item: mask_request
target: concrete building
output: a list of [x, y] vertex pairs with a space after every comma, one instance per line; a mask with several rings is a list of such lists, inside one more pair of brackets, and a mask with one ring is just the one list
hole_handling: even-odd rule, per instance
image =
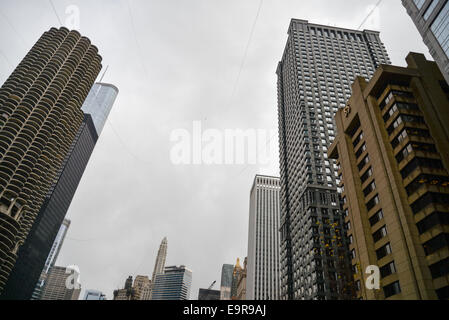
[[445, 0], [401, 0], [408, 13], [412, 19], [428, 48], [431, 55], [438, 65], [446, 80], [449, 84], [449, 2]]
[[[40, 272], [39, 268], [43, 264], [55, 237], [55, 233], [66, 215], [89, 160], [108, 115], [118, 93], [118, 89], [113, 85], [102, 83], [96, 83], [90, 91], [82, 107], [84, 114], [84, 119], [61, 169], [48, 194], [24, 245], [20, 248], [17, 261], [6, 287], [5, 295], [14, 299], [29, 299], [31, 285], [35, 285]], [[98, 119], [94, 124], [94, 119]]]
[[231, 300], [231, 296], [232, 278], [234, 266], [230, 264], [224, 264], [222, 267], [221, 277], [220, 292], [220, 300]]
[[199, 289], [198, 298], [198, 300], [220, 300], [220, 290], [204, 289]]
[[155, 280], [153, 287], [152, 296], [151, 300], [189, 300], [190, 296], [191, 285], [192, 279], [192, 271], [184, 266], [170, 266], [165, 268], [164, 273], [160, 273], [156, 275]]
[[[0, 253], [0, 294], [2, 299], [30, 299], [53, 243], [64, 217], [59, 217], [58, 224], [52, 224], [55, 218], [44, 219], [41, 213], [64, 167], [85, 120], [81, 107], [101, 68], [101, 58], [98, 54], [98, 50], [86, 37], [82, 37], [77, 31], [70, 31], [63, 27], [59, 29], [53, 28], [44, 33], [0, 89], [0, 188], [0, 224], [5, 227], [0, 229], [0, 246], [3, 248]], [[42, 241], [29, 246], [29, 239], [41, 225], [45, 233]], [[30, 254], [22, 259], [22, 246]], [[12, 272], [16, 265], [24, 271], [15, 271], [13, 276]], [[27, 269], [34, 275], [29, 278]], [[32, 260], [38, 256], [39, 262]]]
[[135, 291], [133, 287], [133, 278], [134, 277], [130, 276], [126, 279], [125, 284], [123, 289], [114, 290], [113, 295], [113, 300], [136, 300], [135, 297]]
[[81, 285], [78, 281], [78, 275], [74, 270], [63, 267], [53, 266], [50, 271], [48, 275], [44, 286], [42, 291], [41, 300], [78, 300], [81, 290]]
[[154, 268], [152, 276], [151, 285], [150, 299], [151, 299], [153, 286], [155, 283], [156, 276], [159, 274], [163, 274], [164, 272], [167, 253], [168, 242], [166, 237], [164, 237], [161, 243], [158, 251]]
[[[330, 157], [337, 159], [345, 214], [345, 225], [351, 242], [350, 246], [352, 262], [357, 288], [357, 297], [364, 299], [402, 299], [406, 300], [449, 299], [449, 102], [449, 88], [436, 64], [426, 60], [423, 54], [410, 53], [407, 57], [408, 68], [382, 65], [369, 82], [362, 78], [357, 78], [352, 87], [353, 93], [346, 107], [338, 111], [336, 117], [338, 135], [329, 151]], [[366, 286], [366, 268], [371, 265], [378, 266], [380, 270], [380, 290], [372, 290]]]
[[248, 300], [278, 300], [280, 296], [280, 234], [279, 230], [280, 212], [280, 183], [279, 178], [257, 175], [254, 180], [250, 195], [249, 225], [248, 240], [248, 255], [247, 259], [248, 267], [248, 272], [246, 282], [246, 295]]
[[84, 300], [106, 300], [106, 296], [100, 291], [94, 290], [86, 290], [83, 301]]
[[377, 67], [382, 63], [390, 63], [387, 53], [377, 31], [362, 31], [312, 24], [304, 20], [293, 19], [290, 24], [287, 43], [280, 63], [277, 68], [278, 82], [278, 106], [280, 151], [281, 211], [280, 225], [281, 233], [281, 299], [348, 299], [352, 296], [351, 287], [352, 280], [347, 242], [341, 229], [343, 222], [337, 186], [337, 170], [333, 161], [327, 158], [327, 149], [336, 137], [334, 116], [339, 107], [344, 107], [351, 93], [350, 85], [356, 76], [371, 77]]
[[133, 283], [134, 295], [133, 299], [136, 300], [149, 300], [149, 289], [151, 286], [151, 281], [148, 276], [137, 275]]

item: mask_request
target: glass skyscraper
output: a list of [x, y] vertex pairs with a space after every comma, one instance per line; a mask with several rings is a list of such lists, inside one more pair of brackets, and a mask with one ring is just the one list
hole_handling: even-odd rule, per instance
[[222, 267], [221, 277], [220, 292], [220, 300], [231, 300], [231, 291], [232, 281], [234, 266], [230, 264], [224, 264]]
[[449, 1], [445, 0], [401, 0], [408, 13], [412, 19], [428, 48], [430, 53], [435, 60], [447, 82], [449, 83]]
[[289, 35], [282, 59], [277, 68], [278, 82], [278, 107], [280, 150], [281, 200], [281, 299], [349, 299], [352, 295], [352, 279], [347, 241], [345, 235], [345, 223], [341, 208], [340, 198], [337, 188], [340, 183], [338, 169], [333, 160], [327, 159], [327, 149], [334, 140], [336, 135], [334, 119], [335, 112], [344, 105], [351, 94], [351, 84], [357, 75], [369, 79], [379, 65], [390, 63], [386, 50], [379, 37], [379, 32], [371, 31], [360, 31], [313, 24], [303, 20], [293, 19], [290, 24]]
[[164, 273], [156, 275], [152, 291], [152, 296], [151, 300], [189, 300], [190, 296], [191, 285], [192, 279], [192, 271], [188, 269], [184, 266], [170, 266], [165, 268]]

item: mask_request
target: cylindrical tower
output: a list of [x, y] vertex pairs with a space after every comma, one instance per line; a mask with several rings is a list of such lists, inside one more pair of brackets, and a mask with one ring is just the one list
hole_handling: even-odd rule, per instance
[[63, 27], [59, 29], [53, 28], [43, 34], [0, 89], [0, 295], [15, 262], [18, 249], [24, 242], [47, 193], [53, 183], [74, 138], [83, 120], [83, 113], [81, 107], [101, 68], [101, 58], [96, 47], [92, 45], [89, 39], [80, 35], [77, 31], [70, 31]]

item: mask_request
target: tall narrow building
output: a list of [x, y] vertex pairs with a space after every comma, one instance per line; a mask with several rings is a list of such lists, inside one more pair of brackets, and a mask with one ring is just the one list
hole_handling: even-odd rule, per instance
[[[92, 45], [89, 39], [80, 35], [77, 31], [70, 31], [63, 27], [59, 29], [53, 28], [43, 34], [0, 89], [0, 226], [0, 247], [0, 295], [4, 292], [5, 286], [15, 265], [20, 247], [25, 243], [44, 203], [61, 169], [83, 122], [84, 116], [81, 107], [101, 68], [101, 58], [96, 47]], [[29, 285], [30, 291], [29, 299], [34, 288], [35, 283]], [[37, 272], [37, 280], [44, 264], [43, 262]], [[60, 226], [59, 224], [54, 231], [55, 237]], [[49, 247], [53, 243], [54, 238], [49, 243]], [[48, 250], [43, 260], [48, 256]]]
[[[165, 269], [165, 265], [167, 253], [167, 247], [168, 243], [166, 237], [164, 237], [160, 245], [156, 259], [156, 260], [152, 276], [151, 285], [153, 287], [154, 287], [156, 276], [159, 274], [163, 274]], [[151, 298], [151, 293], [150, 296]]]
[[192, 271], [184, 266], [170, 266], [164, 268], [164, 272], [156, 274], [155, 280], [153, 287], [152, 296], [151, 300], [189, 300], [192, 280]]
[[408, 13], [412, 19], [428, 48], [431, 55], [438, 65], [446, 80], [449, 84], [449, 1], [443, 0], [401, 0]]
[[251, 300], [278, 300], [280, 296], [280, 259], [280, 234], [279, 230], [280, 210], [280, 200], [279, 196], [280, 188], [280, 183], [279, 178], [259, 175], [257, 175], [254, 180], [250, 195], [249, 223], [248, 242], [247, 273], [246, 286], [246, 299]]
[[28, 300], [31, 296], [44, 264], [62, 222], [69, 208], [100, 134], [118, 93], [118, 89], [114, 85], [103, 83], [95, 83], [89, 93], [81, 109], [84, 113], [84, 119], [72, 143], [69, 151], [47, 195], [28, 236], [24, 244], [19, 250], [16, 264], [7, 283], [3, 297], [10, 299], [17, 299]]
[[281, 212], [280, 226], [281, 232], [281, 299], [348, 299], [351, 295], [350, 291], [351, 274], [349, 270], [349, 255], [344, 234], [339, 196], [337, 192], [338, 178], [335, 163], [327, 158], [327, 148], [335, 138], [336, 132], [333, 118], [339, 107], [344, 107], [351, 93], [350, 85], [357, 75], [370, 78], [379, 65], [390, 63], [386, 50], [379, 37], [379, 32], [351, 30], [308, 23], [308, 21], [293, 19], [290, 24], [287, 43], [282, 59], [277, 68], [278, 82], [278, 107], [280, 150]]
[[222, 267], [221, 275], [220, 292], [220, 300], [231, 300], [231, 293], [232, 279], [234, 266], [230, 264], [224, 264]]
[[60, 251], [64, 242], [65, 237], [70, 226], [71, 221], [65, 218], [59, 230], [55, 240], [52, 246], [49, 254], [45, 262], [44, 268], [42, 271], [38, 281], [32, 295], [32, 300], [40, 300], [42, 289], [45, 284], [46, 278], [47, 278], [51, 268], [55, 265], [57, 259]]
[[[41, 300], [78, 300], [81, 290], [81, 286], [76, 278], [74, 277], [73, 270], [63, 267], [57, 266], [53, 266], [50, 270], [46, 281], [42, 291]], [[68, 282], [72, 287], [68, 286]]]
[[[353, 83], [353, 94], [345, 109], [338, 111], [336, 117], [338, 136], [329, 151], [330, 156], [338, 160], [339, 173], [342, 177], [342, 193], [348, 233], [351, 240], [350, 249], [359, 298], [407, 300], [449, 299], [449, 88], [436, 64], [425, 59], [424, 55], [412, 53], [407, 56], [408, 67], [381, 66], [369, 82], [360, 77]], [[380, 267], [380, 290], [372, 290], [365, 285], [367, 266]]]

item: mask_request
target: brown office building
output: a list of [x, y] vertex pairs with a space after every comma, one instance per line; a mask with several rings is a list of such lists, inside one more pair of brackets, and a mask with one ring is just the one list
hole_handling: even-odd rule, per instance
[[[345, 225], [350, 242], [352, 262], [358, 297], [362, 299], [404, 299], [408, 300], [423, 299], [449, 299], [449, 92], [449, 88], [436, 64], [426, 60], [423, 54], [410, 53], [406, 58], [408, 68], [381, 65], [369, 83], [358, 77], [352, 87], [353, 91], [346, 108], [339, 110], [336, 115], [338, 134], [329, 151], [330, 157], [336, 159], [339, 167], [341, 194], [344, 203]], [[380, 286], [379, 290], [367, 288], [367, 266], [378, 266], [380, 270]]]
[[42, 206], [53, 185], [81, 125], [84, 117], [81, 107], [101, 68], [101, 58], [96, 47], [92, 45], [89, 39], [80, 35], [77, 31], [70, 31], [65, 28], [53, 28], [43, 34], [0, 89], [0, 296], [15, 263], [20, 246], [24, 244]]

